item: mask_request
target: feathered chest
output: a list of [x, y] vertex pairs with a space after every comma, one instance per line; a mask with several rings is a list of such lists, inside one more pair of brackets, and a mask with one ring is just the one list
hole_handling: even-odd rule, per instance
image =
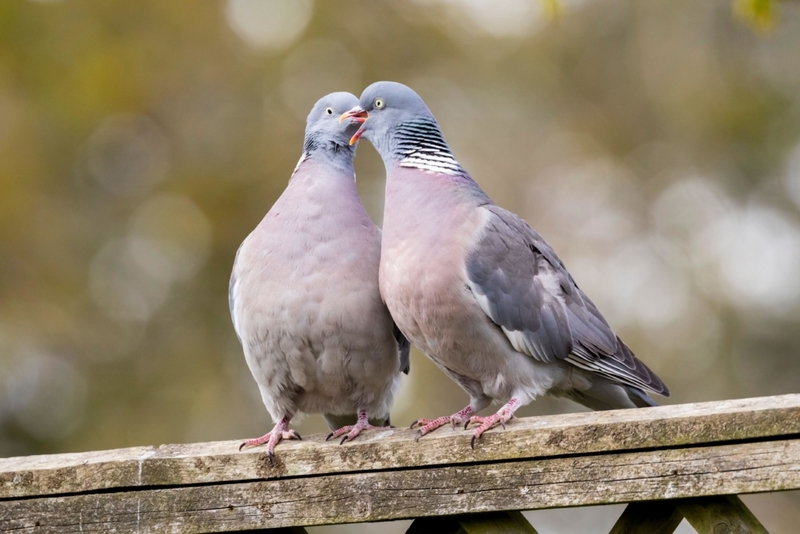
[[420, 189], [424, 190], [426, 186], [411, 188], [407, 182], [393, 191], [390, 183], [387, 189], [387, 206], [385, 211], [380, 274], [381, 294], [404, 332], [412, 335], [413, 330], [425, 327], [419, 323], [438, 322], [431, 314], [451, 314], [450, 305], [470, 297], [466, 284], [466, 259], [486, 220], [486, 211], [473, 203], [452, 195], [431, 194], [419, 196]]

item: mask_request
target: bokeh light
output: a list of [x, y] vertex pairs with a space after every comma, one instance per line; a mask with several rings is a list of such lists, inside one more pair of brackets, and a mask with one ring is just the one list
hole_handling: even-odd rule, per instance
[[93, 176], [100, 185], [113, 194], [122, 196], [146, 193], [164, 178], [168, 169], [169, 157], [167, 141], [162, 131], [153, 121], [144, 116], [126, 115], [118, 115], [108, 119], [89, 137], [88, 150], [88, 165]]
[[65, 437], [77, 429], [80, 425], [86, 400], [86, 386], [84, 378], [74, 365], [64, 358], [45, 353], [33, 347], [26, 347], [17, 357], [16, 365], [7, 371], [5, 385], [7, 406], [15, 420], [29, 433], [39, 439], [56, 439]]
[[361, 78], [361, 65], [354, 55], [343, 45], [337, 41], [313, 40], [299, 45], [286, 59], [283, 64], [283, 74], [280, 86], [280, 93], [284, 103], [297, 119], [304, 122], [310, 109], [320, 97], [332, 92], [349, 90], [358, 93], [362, 87]]
[[[249, 437], [263, 434], [270, 422], [231, 325], [226, 298], [235, 250], [282, 193], [303, 150], [303, 128], [311, 105], [328, 91], [359, 92], [375, 80], [396, 80], [414, 87], [435, 114], [457, 158], [498, 204], [519, 214], [546, 238], [619, 335], [671, 387], [673, 403], [800, 392], [800, 137], [800, 2], [781, 2], [778, 22], [769, 36], [758, 35], [731, 15], [731, 0], [700, 2], [581, 0], [431, 0], [397, 1], [227, 0], [192, 3], [69, 0], [1, 3], [0, 16], [0, 455], [18, 455]], [[397, 426], [461, 409], [467, 396], [417, 350], [391, 416]], [[370, 215], [381, 224], [385, 169], [371, 145], [361, 142], [356, 163], [359, 191]], [[541, 533], [579, 531], [618, 516], [612, 507], [580, 511], [549, 511], [535, 524]], [[796, 494], [753, 499], [754, 512], [774, 531], [793, 531], [800, 520]], [[519, 411], [522, 416], [582, 409], [569, 401], [542, 398]], [[298, 422], [300, 434], [325, 431], [319, 416]], [[770, 516], [775, 503], [793, 502]], [[367, 525], [339, 532], [371, 532]], [[391, 523], [380, 530], [403, 532]]]
[[309, 23], [313, 10], [313, 0], [227, 0], [226, 13], [229, 22], [234, 30], [251, 46], [262, 49], [279, 50], [288, 46], [298, 39]]

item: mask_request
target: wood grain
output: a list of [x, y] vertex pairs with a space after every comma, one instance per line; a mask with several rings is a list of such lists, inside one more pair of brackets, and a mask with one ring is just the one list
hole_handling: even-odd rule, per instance
[[676, 502], [676, 508], [687, 520], [699, 534], [769, 534], [764, 527], [736, 495], [725, 495], [692, 500], [681, 500]]
[[0, 501], [0, 532], [220, 532], [251, 529], [388, 520], [506, 510], [518, 510], [770, 491], [800, 488], [800, 439], [712, 445], [673, 449], [621, 452], [421, 468], [391, 469], [362, 473], [341, 473], [268, 480], [108, 492]]
[[613, 527], [609, 534], [672, 534], [683, 519], [683, 515], [676, 509], [674, 500], [635, 502], [628, 505]]
[[516, 419], [504, 430], [492, 430], [484, 434], [474, 450], [469, 447], [470, 433], [460, 430], [440, 429], [415, 443], [413, 430], [403, 429], [363, 433], [355, 442], [340, 445], [324, 441], [324, 435], [306, 437], [303, 442], [282, 442], [276, 450], [276, 462], [271, 464], [261, 448], [238, 452], [239, 441], [129, 448], [107, 451], [0, 459], [0, 499], [90, 492], [100, 490], [166, 487], [257, 480], [276, 480], [297, 477], [381, 470], [444, 466], [606, 452], [664, 448], [800, 435], [800, 395], [790, 395], [630, 410], [594, 412]]

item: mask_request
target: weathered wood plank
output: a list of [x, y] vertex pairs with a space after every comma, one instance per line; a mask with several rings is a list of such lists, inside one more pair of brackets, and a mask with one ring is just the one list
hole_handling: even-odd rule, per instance
[[657, 501], [635, 502], [628, 505], [611, 530], [609, 534], [672, 534], [683, 519], [683, 515], [678, 511], [672, 499], [667, 501]]
[[630, 410], [571, 414], [513, 420], [506, 431], [492, 429], [483, 436], [474, 451], [469, 447], [470, 433], [459, 430], [442, 429], [427, 436], [419, 444], [413, 441], [414, 432], [407, 429], [363, 433], [355, 442], [342, 445], [324, 442], [324, 435], [306, 437], [305, 441], [281, 443], [277, 450], [275, 465], [270, 464], [262, 449], [238, 451], [239, 441], [124, 449], [100, 452], [0, 459], [0, 499], [92, 491], [101, 489], [169, 486], [291, 477], [399, 468], [464, 464], [479, 462], [701, 444], [800, 434], [800, 395], [790, 395]]
[[405, 534], [429, 534], [433, 533], [440, 534], [466, 534], [457, 520], [458, 516], [446, 516], [444, 517], [424, 517], [414, 520]]
[[698, 534], [769, 534], [765, 528], [737, 496], [732, 495], [717, 496], [700, 499], [680, 500], [675, 503], [678, 510], [696, 530]]
[[304, 528], [300, 527], [284, 527], [286, 528], [264, 529], [252, 530], [246, 531], [250, 534], [307, 534], [307, 532]]
[[251, 529], [400, 519], [429, 516], [668, 499], [735, 493], [800, 489], [800, 440], [778, 440], [754, 443], [726, 444], [673, 449], [501, 462], [489, 465], [465, 465], [343, 474], [171, 488], [0, 501], [0, 532], [163, 532], [220, 532]]
[[428, 534], [432, 533], [441, 534], [537, 534], [536, 531], [520, 512], [515, 511], [507, 512], [490, 512], [479, 514], [460, 515], [444, 517], [428, 517], [415, 520], [405, 534]]
[[264, 529], [250, 530], [246, 532], [249, 534], [307, 534], [307, 532], [304, 528], [300, 527], [283, 527], [285, 528]]
[[480, 514], [474, 514], [462, 516], [457, 516], [459, 523], [466, 534], [538, 534], [534, 528], [519, 511], [510, 511], [508, 512], [496, 512]]

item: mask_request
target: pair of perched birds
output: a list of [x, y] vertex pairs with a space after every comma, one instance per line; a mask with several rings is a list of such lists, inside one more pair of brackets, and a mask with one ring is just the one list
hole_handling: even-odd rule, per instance
[[[620, 340], [588, 297], [581, 291], [553, 249], [520, 217], [494, 204], [454, 157], [428, 107], [412, 89], [395, 82], [378, 82], [366, 88], [360, 99], [348, 93], [334, 93], [319, 100], [308, 116], [303, 154], [284, 193], [237, 251], [229, 291], [232, 318], [248, 364], [276, 426], [268, 433], [241, 446], [266, 444], [270, 458], [279, 440], [301, 438], [288, 424], [297, 413], [324, 413], [334, 437], [352, 440], [363, 430], [388, 424], [388, 414], [401, 374], [409, 369], [409, 340], [470, 395], [470, 404], [453, 415], [415, 421], [419, 437], [445, 424], [477, 424], [471, 442], [497, 423], [504, 425], [519, 407], [546, 393], [569, 398], [595, 410], [655, 406], [647, 392], [669, 396], [666, 385]], [[357, 194], [353, 164], [356, 142], [362, 136], [371, 142], [382, 156], [387, 173], [383, 232], [372, 223]], [[506, 403], [495, 414], [485, 417], [476, 415], [494, 400]], [[344, 424], [343, 416], [356, 413], [355, 424]]]

